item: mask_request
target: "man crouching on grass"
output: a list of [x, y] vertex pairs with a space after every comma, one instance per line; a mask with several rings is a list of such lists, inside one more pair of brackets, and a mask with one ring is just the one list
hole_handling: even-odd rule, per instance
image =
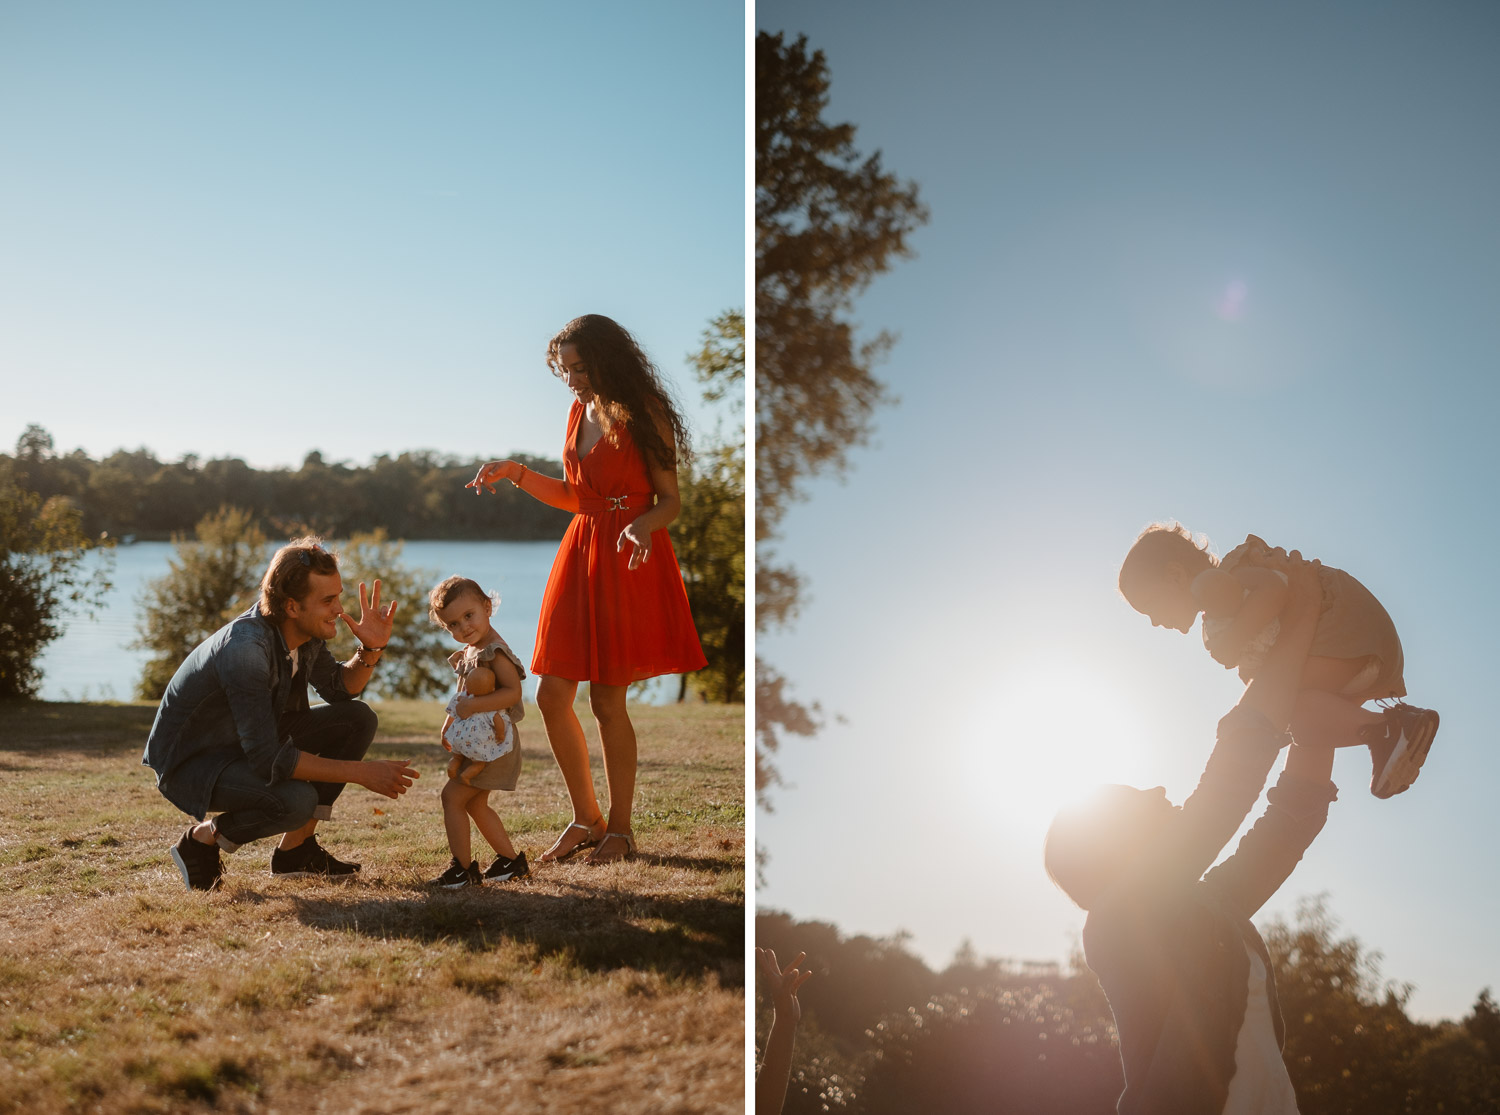
[[[342, 585], [335, 555], [323, 549], [319, 539], [305, 536], [278, 550], [263, 577], [258, 603], [200, 644], [176, 671], [160, 703], [142, 761], [155, 771], [162, 795], [198, 820], [169, 851], [189, 889], [212, 890], [224, 875], [219, 849], [233, 853], [244, 843], [283, 834], [270, 862], [273, 876], [351, 876], [360, 865], [337, 860], [319, 845], [313, 832], [349, 781], [394, 800], [420, 775], [406, 760], [363, 761], [378, 726], [375, 711], [353, 698], [363, 690], [390, 637], [396, 603], [381, 611], [379, 579], [368, 597], [365, 584], [359, 584], [360, 620], [352, 622], [341, 606]], [[325, 644], [336, 635], [340, 618], [360, 643], [350, 661], [338, 664]], [[310, 683], [328, 704], [310, 709], [307, 688]]]

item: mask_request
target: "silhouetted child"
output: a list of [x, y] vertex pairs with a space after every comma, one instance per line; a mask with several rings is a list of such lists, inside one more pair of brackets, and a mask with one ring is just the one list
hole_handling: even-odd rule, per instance
[[[1318, 569], [1322, 600], [1311, 651], [1301, 674], [1301, 690], [1292, 722], [1293, 737], [1334, 746], [1366, 745], [1372, 753], [1371, 792], [1384, 799], [1403, 791], [1416, 779], [1438, 728], [1439, 714], [1397, 701], [1406, 694], [1402, 648], [1394, 625], [1383, 606], [1358, 580], [1342, 570], [1320, 565]], [[1252, 535], [1220, 560], [1179, 525], [1153, 524], [1140, 535], [1128, 553], [1119, 574], [1119, 589], [1133, 608], [1157, 625], [1187, 633], [1201, 613], [1205, 645], [1214, 659], [1249, 683], [1278, 637], [1288, 595], [1287, 554]], [[1379, 712], [1361, 707], [1372, 700], [1393, 702]]]
[[[448, 658], [460, 680], [440, 733], [445, 749], [455, 752], [441, 796], [447, 840], [453, 858], [449, 867], [432, 885], [451, 889], [526, 876], [529, 870], [524, 853], [517, 853], [499, 816], [488, 804], [489, 793], [494, 789], [515, 790], [520, 767], [519, 721], [524, 715], [521, 683], [526, 673], [520, 661], [490, 624], [493, 601], [474, 580], [453, 575], [434, 588], [429, 595], [429, 617], [463, 646]], [[482, 875], [471, 853], [470, 820], [495, 851], [497, 859]]]

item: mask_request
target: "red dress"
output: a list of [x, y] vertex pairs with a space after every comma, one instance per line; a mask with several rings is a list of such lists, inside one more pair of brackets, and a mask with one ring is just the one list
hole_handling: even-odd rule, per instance
[[575, 400], [570, 410], [563, 459], [565, 477], [582, 504], [562, 539], [543, 597], [532, 665], [532, 674], [621, 686], [660, 675], [691, 672], [706, 665], [667, 529], [654, 531], [650, 559], [635, 570], [627, 569], [632, 546], [616, 551], [620, 532], [653, 504], [653, 491], [644, 457], [626, 431], [617, 445], [602, 437], [581, 460], [576, 443], [585, 408]]

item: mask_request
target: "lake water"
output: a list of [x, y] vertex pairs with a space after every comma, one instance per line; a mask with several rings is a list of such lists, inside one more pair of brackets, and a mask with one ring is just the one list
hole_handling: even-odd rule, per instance
[[[166, 542], [142, 542], [116, 548], [112, 586], [102, 610], [92, 619], [76, 615], [66, 617], [64, 634], [47, 648], [40, 662], [43, 676], [39, 697], [46, 700], [126, 700], [134, 698], [136, 682], [149, 653], [128, 646], [137, 636], [140, 600], [147, 582], [165, 575], [174, 546]], [[399, 559], [407, 569], [430, 571], [433, 583], [454, 572], [469, 576], [502, 598], [492, 623], [525, 663], [530, 663], [541, 599], [558, 542], [407, 541]], [[345, 606], [358, 612], [357, 586], [346, 586]], [[657, 684], [651, 692], [652, 699], [676, 693], [675, 684]], [[425, 599], [400, 601], [401, 607], [426, 609]]]

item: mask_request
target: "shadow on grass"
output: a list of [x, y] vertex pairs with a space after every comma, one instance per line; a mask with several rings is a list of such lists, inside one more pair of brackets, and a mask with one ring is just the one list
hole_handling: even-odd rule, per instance
[[[13, 700], [0, 702], [0, 753], [29, 753], [60, 750], [112, 755], [132, 751], [142, 753], [156, 714], [156, 703], [108, 703]], [[371, 757], [407, 757], [446, 762], [447, 754], [433, 741], [391, 741], [378, 737], [371, 749]], [[523, 754], [539, 762], [544, 756], [550, 761], [550, 753], [528, 751]]]
[[539, 959], [557, 959], [569, 965], [596, 972], [631, 969], [699, 979], [713, 971], [727, 987], [743, 986], [744, 908], [742, 902], [701, 897], [676, 897], [613, 891], [566, 895], [532, 893], [527, 887], [490, 887], [442, 893], [425, 893], [408, 897], [369, 897], [343, 901], [292, 896], [291, 905], [301, 923], [319, 929], [352, 932], [375, 939], [400, 938], [429, 943], [454, 942], [473, 952], [487, 951], [507, 942], [527, 947]]
[[638, 853], [637, 857], [640, 862], [666, 867], [703, 872], [723, 872], [726, 868], [725, 861], [721, 859], [676, 855], [654, 855]]
[[44, 751], [70, 750], [100, 754], [112, 754], [143, 749], [156, 713], [155, 704], [121, 704], [31, 701], [0, 701], [0, 751], [21, 753]]

